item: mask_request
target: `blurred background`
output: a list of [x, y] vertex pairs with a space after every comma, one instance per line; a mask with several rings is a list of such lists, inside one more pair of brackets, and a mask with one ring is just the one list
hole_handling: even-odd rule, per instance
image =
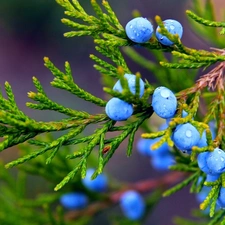
[[[23, 111], [33, 118], [46, 121], [60, 119], [62, 116], [56, 113], [36, 111], [26, 108], [24, 103], [29, 100], [26, 92], [34, 90], [32, 82], [32, 76], [36, 76], [41, 82], [50, 98], [60, 103], [75, 109], [87, 111], [92, 114], [101, 113], [103, 109], [91, 105], [63, 91], [52, 88], [49, 83], [52, 79], [52, 74], [43, 66], [43, 57], [48, 56], [53, 62], [57, 66], [62, 69], [65, 61], [69, 61], [72, 67], [74, 79], [81, 87], [95, 95], [101, 97], [104, 95], [100, 81], [99, 73], [93, 67], [93, 63], [88, 54], [95, 53], [92, 37], [71, 38], [67, 39], [63, 37], [63, 33], [70, 30], [59, 21], [64, 17], [63, 10], [54, 0], [0, 0], [0, 83], [2, 88], [5, 81], [9, 81], [14, 91], [18, 105]], [[128, 21], [132, 18], [132, 11], [137, 8], [142, 15], [154, 21], [155, 15], [159, 15], [164, 19], [172, 18], [181, 22], [184, 28], [183, 43], [189, 47], [201, 49], [207, 49], [212, 45], [204, 41], [204, 37], [200, 37], [192, 32], [187, 20], [185, 13], [185, 9], [191, 9], [192, 0], [128, 0], [118, 1], [108, 0], [124, 27]], [[157, 172], [152, 169], [148, 160], [138, 155], [135, 150], [131, 158], [126, 157], [124, 149], [119, 149], [112, 159], [107, 167], [107, 171], [118, 180], [129, 181], [136, 181], [149, 178], [160, 177], [162, 173]], [[189, 216], [191, 208], [198, 206], [194, 196], [189, 194], [187, 190], [183, 190], [170, 198], [163, 199], [149, 218], [148, 225], [170, 225], [174, 215], [185, 216]], [[143, 69], [136, 66], [127, 58], [129, 67], [130, 66], [134, 73], [140, 71], [143, 77], [152, 82], [151, 74]], [[223, 18], [220, 10], [225, 7], [225, 0], [214, 0], [217, 19]], [[7, 161], [15, 158], [15, 153], [16, 149], [13, 148], [0, 154]], [[81, 3], [88, 13], [92, 13], [89, 0], [82, 0]], [[39, 184], [34, 184], [33, 188], [40, 190]]]

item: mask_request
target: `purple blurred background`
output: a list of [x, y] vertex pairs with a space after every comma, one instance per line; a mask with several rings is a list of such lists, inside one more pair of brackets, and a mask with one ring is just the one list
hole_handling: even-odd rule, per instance
[[[62, 69], [65, 61], [69, 61], [73, 70], [74, 80], [83, 88], [97, 96], [102, 97], [103, 94], [99, 73], [94, 70], [92, 60], [88, 58], [90, 54], [95, 52], [93, 41], [90, 37], [79, 37], [67, 39], [63, 37], [63, 33], [71, 29], [60, 23], [60, 19], [64, 17], [63, 13], [63, 9], [52, 0], [0, 0], [0, 83], [2, 88], [5, 81], [9, 81], [14, 91], [18, 105], [23, 110], [31, 117], [40, 120], [46, 121], [61, 118], [60, 114], [49, 112], [35, 111], [25, 107], [25, 103], [29, 100], [27, 96], [28, 91], [35, 90], [32, 83], [32, 76], [36, 76], [41, 82], [50, 98], [58, 102], [75, 109], [87, 110], [90, 113], [100, 113], [104, 110], [87, 103], [63, 91], [52, 88], [49, 83], [52, 79], [52, 75], [43, 65], [43, 57], [48, 56], [53, 62], [57, 66]], [[116, 1], [108, 0], [124, 26], [132, 17], [131, 13], [133, 9], [138, 9], [144, 17], [148, 17], [154, 20], [155, 15], [159, 15], [164, 19], [172, 18], [181, 21], [184, 27], [183, 43], [188, 46], [195, 48], [208, 48], [209, 44], [192, 32], [190, 27], [188, 26], [185, 14], [185, 9], [191, 9], [191, 0], [130, 0]], [[107, 167], [108, 171], [119, 180], [128, 181], [133, 181], [161, 176], [162, 174], [151, 169], [148, 159], [138, 155], [134, 148], [134, 154], [128, 159], [125, 154], [125, 149], [119, 149], [114, 156]], [[173, 215], [188, 216], [192, 207], [198, 207], [193, 195], [188, 194], [186, 189], [169, 198], [163, 199], [149, 218], [148, 225], [168, 225], [172, 224], [171, 219]], [[0, 155], [7, 160], [15, 158], [15, 149], [11, 148]], [[89, 0], [81, 0], [83, 6], [87, 11], [92, 13]], [[221, 5], [225, 6], [224, 0], [214, 0], [218, 7], [217, 16], [221, 15], [220, 14]], [[141, 71], [143, 76], [147, 78], [148, 74], [143, 70], [138, 67], [132, 66], [134, 72]], [[132, 64], [129, 60], [127, 64]]]

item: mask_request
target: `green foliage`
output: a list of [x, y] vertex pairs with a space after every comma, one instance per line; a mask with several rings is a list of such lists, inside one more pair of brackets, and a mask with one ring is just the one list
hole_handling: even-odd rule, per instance
[[[224, 85], [225, 53], [224, 49], [211, 48], [210, 51], [193, 49], [185, 46], [177, 35], [173, 35], [168, 32], [159, 16], [154, 17], [160, 28], [160, 32], [175, 43], [169, 47], [161, 45], [154, 36], [148, 42], [138, 45], [144, 48], [155, 58], [153, 62], [144, 57], [134, 48], [137, 44], [128, 39], [124, 29], [107, 1], [103, 0], [101, 6], [94, 0], [90, 0], [96, 16], [90, 15], [86, 12], [77, 0], [56, 0], [56, 2], [64, 8], [66, 17], [61, 22], [73, 29], [65, 34], [65, 37], [84, 36], [91, 36], [94, 40], [98, 54], [91, 54], [90, 58], [95, 62], [94, 68], [101, 73], [105, 92], [110, 96], [119, 98], [133, 105], [135, 110], [132, 116], [124, 123], [117, 123], [109, 118], [105, 113], [93, 115], [87, 112], [71, 109], [51, 100], [47, 95], [38, 79], [33, 76], [33, 82], [37, 92], [28, 92], [28, 96], [32, 101], [27, 103], [28, 107], [37, 110], [48, 110], [62, 113], [66, 118], [56, 121], [43, 122], [34, 120], [23, 113], [17, 106], [12, 89], [8, 82], [4, 83], [7, 99], [0, 95], [0, 135], [2, 139], [0, 143], [0, 151], [24, 142], [22, 155], [13, 161], [6, 164], [6, 169], [16, 166], [28, 173], [44, 177], [54, 186], [54, 190], [59, 192], [39, 196], [34, 200], [27, 200], [24, 191], [25, 176], [19, 174], [18, 187], [13, 191], [14, 185], [13, 180], [8, 172], [4, 172], [1, 164], [1, 178], [5, 183], [1, 188], [1, 198], [6, 204], [1, 209], [0, 217], [6, 225], [14, 224], [17, 220], [26, 225], [35, 212], [40, 214], [32, 224], [70, 225], [70, 221], [65, 220], [62, 209], [58, 207], [56, 211], [57, 216], [52, 213], [51, 204], [55, 204], [63, 192], [62, 190], [71, 190], [75, 187], [79, 190], [84, 190], [80, 179], [85, 177], [87, 168], [93, 163], [96, 168], [93, 179], [103, 172], [104, 168], [123, 141], [127, 140], [126, 155], [131, 156], [136, 132], [142, 128], [142, 138], [162, 137], [151, 149], [156, 149], [166, 142], [172, 148], [171, 152], [177, 161], [170, 169], [181, 173], [184, 180], [167, 190], [160, 189], [147, 198], [148, 213], [159, 200], [159, 196], [169, 196], [190, 184], [190, 192], [199, 193], [204, 185], [212, 187], [207, 197], [199, 207], [203, 210], [210, 206], [208, 225], [219, 224], [225, 224], [224, 211], [215, 212], [216, 202], [221, 186], [225, 187], [225, 177], [223, 173], [216, 182], [205, 182], [205, 176], [198, 167], [196, 160], [196, 155], [201, 152], [212, 151], [217, 147], [225, 148], [225, 94]], [[157, 79], [157, 85], [166, 86], [175, 92], [178, 100], [178, 110], [164, 131], [152, 132], [147, 120], [153, 115], [150, 99], [155, 87], [146, 80], [144, 94], [140, 99], [139, 94], [140, 90], [139, 81], [141, 77], [141, 73], [136, 73], [136, 95], [130, 92], [127, 81], [124, 77], [124, 73], [132, 73], [125, 60], [123, 54], [131, 58], [134, 62], [147, 69]], [[224, 45], [225, 22], [215, 22], [212, 1], [207, 0], [203, 8], [199, 0], [195, 0], [192, 5], [196, 14], [188, 9], [186, 13], [191, 20], [192, 27], [198, 31], [219, 47]], [[83, 100], [100, 107], [103, 112], [108, 99], [102, 99], [82, 89], [74, 82], [70, 64], [65, 61], [65, 71], [60, 70], [45, 56], [44, 61], [45, 65], [53, 75], [52, 86], [67, 91]], [[202, 134], [206, 130], [207, 146], [202, 148], [194, 146], [190, 157], [183, 154], [174, 146], [171, 136], [176, 126], [190, 122]], [[73, 216], [78, 224], [87, 224], [92, 215], [118, 202], [118, 198], [113, 200], [113, 195], [98, 195], [85, 191], [93, 202], [97, 199], [97, 205], [92, 206], [95, 210], [89, 207], [87, 218], [82, 217], [86, 211], [79, 212]], [[217, 127], [217, 137], [213, 140], [208, 124], [211, 120], [215, 120]], [[117, 219], [114, 224], [141, 224], [145, 218], [141, 221], [131, 222], [123, 218]], [[119, 78], [124, 92], [120, 93], [112, 89], [114, 82]], [[163, 182], [159, 181], [156, 186], [145, 185], [146, 190], [142, 190], [139, 185], [135, 188], [143, 192], [158, 188]], [[93, 133], [84, 137], [81, 133], [91, 125], [96, 125]], [[210, 66], [214, 67], [196, 80], [199, 67], [204, 69]], [[197, 224], [192, 221], [176, 218], [176, 224]], [[54, 140], [47, 134], [51, 132], [60, 132], [61, 136]], [[201, 104], [205, 104], [206, 112], [201, 112]], [[184, 119], [181, 115], [184, 109], [188, 114]], [[123, 189], [117, 188], [119, 194], [127, 188], [124, 184]], [[171, 53], [171, 59], [167, 59], [164, 53]], [[30, 211], [17, 206], [31, 207]], [[215, 26], [221, 28], [220, 33], [215, 30]], [[171, 176], [181, 178], [174, 172]], [[206, 30], [205, 26], [211, 27], [213, 30]], [[15, 215], [8, 219], [6, 214]], [[198, 183], [199, 177], [203, 177], [202, 181]], [[36, 207], [40, 207], [42, 211], [38, 211]], [[12, 200], [8, 203], [7, 198]], [[72, 146], [73, 150], [68, 146]]]

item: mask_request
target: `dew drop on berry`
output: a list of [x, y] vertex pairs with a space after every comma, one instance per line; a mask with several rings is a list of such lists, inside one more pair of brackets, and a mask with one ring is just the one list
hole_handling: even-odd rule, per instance
[[170, 26], [170, 29], [173, 30], [176, 28], [174, 26]]
[[188, 138], [192, 137], [192, 131], [191, 130], [187, 130], [185, 133], [187, 137], [190, 137]]
[[222, 163], [224, 160], [224, 158], [222, 156], [221, 159]]
[[130, 26], [131, 30], [133, 27], [131, 24]]
[[165, 89], [163, 89], [163, 91], [162, 89], [160, 93], [162, 97], [167, 98], [171, 95], [170, 94], [169, 90]]

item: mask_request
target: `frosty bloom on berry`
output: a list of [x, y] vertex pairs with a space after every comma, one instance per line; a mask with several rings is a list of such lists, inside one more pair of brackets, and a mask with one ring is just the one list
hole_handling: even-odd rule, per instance
[[148, 41], [152, 36], [153, 32], [153, 27], [149, 20], [148, 20], [145, 18], [141, 17], [137, 17], [128, 22], [125, 28], [125, 31], [129, 39], [137, 43], [144, 43]]
[[198, 131], [192, 124], [188, 123], [184, 124], [182, 124], [178, 125], [173, 133], [172, 138], [172, 139], [174, 143], [177, 148], [188, 153], [190, 153], [193, 146], [196, 146], [200, 139], [200, 135]]
[[132, 104], [130, 104], [118, 98], [115, 98], [115, 97], [111, 99], [107, 102], [105, 109], [105, 111], [108, 117], [113, 120], [118, 121], [123, 121], [128, 119], [133, 113], [133, 108]]
[[207, 174], [215, 176], [225, 172], [225, 152], [222, 150], [218, 148], [217, 148], [212, 152], [204, 152], [199, 154], [198, 157], [198, 165], [201, 170]]
[[210, 172], [209, 168], [206, 162], [206, 158], [208, 157], [209, 152], [202, 152], [204, 153], [200, 153], [197, 158], [198, 165], [201, 171], [202, 171], [207, 174], [211, 173]]
[[[166, 29], [167, 29], [169, 33], [174, 34], [172, 35], [178, 34], [179, 38], [181, 38], [183, 33], [183, 28], [181, 24], [177, 21], [172, 19], [168, 19], [164, 21], [163, 22]], [[173, 45], [173, 42], [170, 40], [165, 36], [158, 32], [159, 28], [160, 29], [159, 25], [156, 30], [156, 37], [160, 43], [164, 45], [169, 46]]]
[[[136, 75], [130, 74], [125, 74], [124, 76], [127, 80], [129, 89], [131, 93], [136, 94]], [[121, 93], [123, 90], [120, 80], [118, 80], [115, 85], [114, 84], [113, 90], [117, 91]], [[142, 79], [139, 79], [139, 83], [140, 97], [142, 97], [144, 93], [144, 87], [145, 85]]]
[[155, 90], [152, 97], [152, 106], [155, 113], [160, 117], [165, 119], [170, 118], [175, 114], [177, 107], [177, 100], [175, 96], [172, 91], [165, 87], [159, 87], [155, 89]]
[[225, 153], [222, 149], [216, 148], [213, 152], [209, 152], [209, 153], [206, 158], [206, 162], [210, 171], [211, 174], [219, 174], [225, 172]]

